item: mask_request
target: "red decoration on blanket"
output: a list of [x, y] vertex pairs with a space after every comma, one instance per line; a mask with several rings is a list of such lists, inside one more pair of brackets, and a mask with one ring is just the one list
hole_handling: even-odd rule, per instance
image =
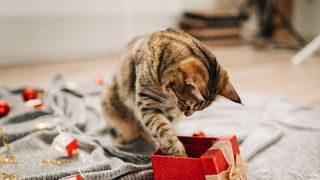
[[51, 146], [60, 156], [65, 157], [70, 157], [76, 154], [77, 154], [78, 149], [79, 147], [76, 139], [72, 138], [69, 134], [62, 132], [54, 139], [52, 144]]
[[195, 134], [194, 132], [192, 136], [197, 137], [206, 137], [206, 135], [201, 131], [196, 131]]
[[100, 74], [96, 76], [95, 79], [95, 83], [98, 85], [103, 85], [104, 83], [104, 79], [102, 75]]
[[200, 180], [209, 179], [218, 180], [235, 179], [242, 180], [246, 179], [246, 166], [240, 155], [239, 148], [236, 137], [237, 136], [227, 136], [222, 138], [204, 137], [179, 137], [179, 139], [183, 144], [189, 157], [177, 157], [164, 155], [160, 149], [156, 150], [151, 156], [155, 180], [188, 179]]
[[61, 179], [65, 180], [82, 180], [82, 178], [80, 174], [75, 174], [77, 175], [68, 176], [64, 178]]
[[23, 90], [23, 95], [22, 93], [24, 101], [27, 101], [33, 99], [37, 99], [37, 90], [31, 87], [28, 87]]
[[0, 100], [0, 118], [5, 116], [9, 113], [10, 109], [10, 108], [7, 102], [3, 100]]
[[35, 109], [42, 109], [44, 105], [43, 100], [44, 96], [44, 92], [41, 90], [36, 89], [31, 87], [28, 87], [24, 89], [22, 95], [25, 102], [25, 103], [26, 108], [29, 108], [26, 110]]
[[25, 106], [28, 108], [41, 109], [43, 108], [43, 101], [40, 99], [31, 99], [25, 102]]

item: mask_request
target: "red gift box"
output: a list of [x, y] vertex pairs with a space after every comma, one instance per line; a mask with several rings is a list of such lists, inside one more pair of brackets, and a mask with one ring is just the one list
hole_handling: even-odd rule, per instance
[[[226, 136], [222, 138], [206, 137], [179, 137], [179, 139], [183, 144], [186, 150], [188, 157], [181, 157], [167, 156], [162, 153], [161, 149], [156, 150], [151, 156], [154, 175], [154, 179], [157, 180], [183, 179], [185, 180], [190, 179], [194, 180], [217, 179], [217, 176], [221, 176], [220, 179], [224, 178], [229, 179], [227, 176], [234, 176], [235, 172], [234, 168], [243, 168], [239, 170], [245, 173], [246, 169], [245, 165], [239, 155], [240, 153], [238, 143], [235, 135], [231, 136]], [[241, 179], [245, 179], [245, 175], [241, 174]], [[241, 167], [235, 165], [240, 164]], [[229, 153], [229, 156], [225, 155]], [[238, 173], [236, 176], [240, 176]]]

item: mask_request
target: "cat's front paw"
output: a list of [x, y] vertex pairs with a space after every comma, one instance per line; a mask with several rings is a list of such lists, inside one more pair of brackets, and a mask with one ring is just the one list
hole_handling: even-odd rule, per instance
[[187, 155], [184, 147], [180, 141], [177, 142], [177, 143], [168, 150], [167, 154], [172, 156], [187, 157]]
[[175, 155], [175, 156], [182, 157], [188, 157], [185, 151], [185, 150], [181, 151], [178, 151], [180, 152]]

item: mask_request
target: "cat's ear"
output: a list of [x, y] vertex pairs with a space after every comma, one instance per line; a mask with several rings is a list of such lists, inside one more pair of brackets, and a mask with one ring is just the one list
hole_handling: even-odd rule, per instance
[[186, 79], [186, 84], [192, 86], [191, 92], [197, 99], [201, 101], [205, 101], [205, 100], [201, 92], [203, 92], [204, 94], [205, 88], [205, 82], [201, 79], [199, 77], [197, 81], [196, 78], [192, 78], [188, 77], [190, 78]]
[[225, 85], [221, 90], [220, 88], [219, 95], [220, 95], [232, 101], [237, 103], [242, 104], [241, 100], [239, 96], [231, 83], [229, 79], [225, 84]]
[[234, 88], [230, 80], [227, 72], [222, 67], [220, 75], [220, 81], [219, 86], [220, 84], [219, 92], [218, 94], [232, 101], [237, 103], [242, 104], [241, 100], [238, 94]]

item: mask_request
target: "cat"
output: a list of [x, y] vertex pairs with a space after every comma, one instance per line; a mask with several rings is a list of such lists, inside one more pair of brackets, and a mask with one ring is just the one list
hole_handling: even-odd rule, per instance
[[195, 111], [201, 111], [209, 105], [216, 99], [217, 95], [223, 96], [237, 103], [241, 103], [240, 98], [230, 82], [228, 74], [224, 67], [219, 64], [211, 51], [197, 40], [186, 33], [178, 29], [169, 28], [165, 30], [152, 33], [135, 39], [129, 43], [119, 70], [114, 76], [102, 97], [102, 107], [104, 114], [118, 134], [116, 140], [117, 143], [124, 144], [129, 143], [139, 138], [150, 140], [154, 140], [156, 143], [166, 155], [181, 156], [187, 156], [185, 149], [171, 128], [180, 120], [182, 114], [189, 117]]

